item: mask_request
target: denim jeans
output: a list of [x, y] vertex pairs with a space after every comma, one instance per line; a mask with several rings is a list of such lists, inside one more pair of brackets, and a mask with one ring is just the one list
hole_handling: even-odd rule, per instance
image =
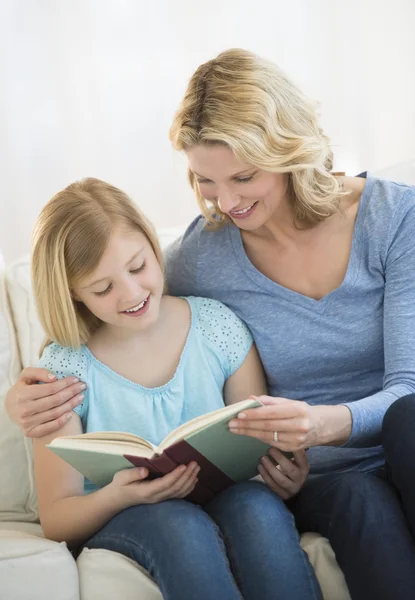
[[385, 468], [375, 473], [341, 472], [311, 477], [301, 492], [288, 503], [295, 516], [299, 531], [315, 531], [328, 538], [334, 550], [338, 562], [344, 573], [353, 600], [414, 600], [415, 596], [415, 395], [409, 395], [395, 402], [388, 410], [384, 418], [382, 440], [387, 461]]
[[313, 570], [304, 551], [300, 547], [293, 516], [282, 501], [262, 483], [251, 481], [232, 486], [218, 495], [203, 509], [184, 500], [171, 500], [152, 505], [137, 505], [121, 512], [84, 544], [89, 548], [103, 548], [121, 553], [131, 558], [147, 569], [158, 584], [165, 600], [283, 600], [321, 600], [321, 592]]

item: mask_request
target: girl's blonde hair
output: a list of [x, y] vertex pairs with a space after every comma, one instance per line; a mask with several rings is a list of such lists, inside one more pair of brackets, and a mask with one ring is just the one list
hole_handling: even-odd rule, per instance
[[[289, 174], [290, 192], [295, 222], [304, 226], [311, 226], [327, 218], [338, 210], [341, 196], [345, 194], [338, 179], [331, 172], [333, 158], [328, 139], [320, 127], [315, 106], [285, 75], [277, 66], [247, 51], [239, 49], [230, 49], [199, 67], [190, 80], [184, 97], [174, 118], [170, 131], [170, 139], [176, 149], [185, 151], [198, 144], [226, 144], [241, 162], [246, 162], [266, 171]], [[195, 176], [189, 168], [189, 180], [195, 192], [202, 213], [211, 225], [217, 226], [230, 219], [218, 209], [217, 203], [209, 207], [199, 191]]]
[[79, 348], [81, 343], [86, 343], [92, 334], [102, 322], [87, 309], [85, 305], [73, 298], [71, 291], [74, 285], [93, 272], [97, 266], [107, 246], [112, 233], [116, 227], [139, 231], [147, 238], [163, 270], [163, 260], [160, 245], [153, 227], [146, 218], [125, 193], [109, 184], [94, 178], [89, 178], [73, 183], [57, 194], [48, 202], [41, 212], [34, 229], [31, 266], [34, 295], [40, 320], [47, 337], [42, 349], [53, 340], [65, 347]]

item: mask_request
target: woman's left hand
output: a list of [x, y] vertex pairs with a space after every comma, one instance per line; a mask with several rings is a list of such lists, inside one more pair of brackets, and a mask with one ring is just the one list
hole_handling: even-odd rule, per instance
[[306, 449], [312, 446], [321, 445], [340, 445], [346, 442], [351, 433], [352, 421], [350, 410], [344, 405], [327, 406], [323, 405], [310, 406], [307, 402], [267, 396], [261, 396], [257, 398], [264, 406], [245, 410], [229, 422], [229, 428], [234, 433], [257, 438], [283, 451], [294, 451]]
[[[297, 494], [306, 482], [309, 471], [309, 465], [305, 451], [301, 450], [294, 453], [294, 459], [287, 458], [282, 452], [273, 447], [267, 455], [262, 458], [258, 470], [264, 481], [271, 490], [284, 500], [287, 500]], [[277, 463], [276, 465], [273, 460]]]

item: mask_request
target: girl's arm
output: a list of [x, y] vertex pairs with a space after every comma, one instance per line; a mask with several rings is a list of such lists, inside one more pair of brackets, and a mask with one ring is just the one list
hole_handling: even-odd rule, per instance
[[45, 446], [56, 437], [81, 434], [82, 430], [80, 418], [76, 413], [72, 413], [72, 419], [55, 433], [33, 440], [35, 476], [38, 495], [39, 515], [45, 537], [57, 541], [64, 541], [75, 545], [90, 537], [116, 514], [121, 510], [110, 493], [109, 485], [90, 495], [84, 496], [84, 477]]
[[[275, 448], [272, 448], [268, 455], [263, 457], [258, 467], [258, 471], [267, 486], [285, 501], [297, 494], [307, 480], [309, 467], [305, 451], [295, 452], [291, 460]], [[254, 343], [240, 368], [230, 376], [225, 385], [224, 392], [225, 404], [231, 404], [246, 399], [251, 395], [262, 396], [267, 393], [266, 381], [262, 365]], [[279, 466], [278, 470], [275, 466], [276, 462]]]
[[182, 498], [188, 495], [196, 485], [198, 468], [197, 463], [191, 463], [187, 466], [182, 465], [167, 475], [153, 481], [141, 481], [149, 475], [147, 469], [137, 468], [126, 469], [117, 473], [111, 483], [97, 491], [84, 496], [84, 477], [45, 446], [57, 436], [82, 434], [81, 420], [77, 414], [73, 412], [71, 420], [56, 433], [33, 440], [36, 484], [38, 495], [39, 514], [45, 537], [57, 541], [65, 541], [72, 546], [78, 545], [90, 537], [123, 509], [139, 504], [160, 502], [169, 498]]
[[226, 405], [232, 404], [242, 400], [246, 400], [252, 395], [258, 396], [267, 394], [267, 387], [263, 368], [255, 344], [252, 345], [244, 361], [237, 371], [232, 374], [227, 380], [224, 387], [224, 400]]

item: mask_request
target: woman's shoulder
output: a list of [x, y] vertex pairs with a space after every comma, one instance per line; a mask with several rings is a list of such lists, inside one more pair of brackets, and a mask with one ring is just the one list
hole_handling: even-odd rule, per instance
[[223, 256], [228, 253], [230, 241], [229, 232], [229, 225], [224, 225], [216, 230], [209, 227], [206, 220], [203, 216], [198, 216], [180, 237], [166, 248], [164, 252], [166, 278], [169, 292], [175, 295], [197, 295], [201, 293], [199, 282], [212, 267], [223, 264]]
[[413, 232], [415, 228], [415, 188], [405, 184], [381, 179], [373, 177], [369, 177], [361, 198], [358, 217], [360, 221], [360, 243], [377, 252], [383, 264], [387, 263], [388, 257], [398, 256], [410, 250], [412, 253], [415, 249]]
[[85, 348], [82, 344], [79, 349], [63, 346], [54, 342], [52, 342], [44, 348], [39, 362], [39, 366], [47, 369], [56, 374], [58, 378], [62, 378], [72, 375], [85, 381], [86, 374], [88, 367], [88, 357]]
[[369, 176], [362, 194], [361, 201], [369, 219], [374, 219], [380, 224], [388, 225], [393, 218], [402, 219], [409, 212], [413, 212], [415, 205], [415, 187], [402, 183], [391, 181]]
[[228, 223], [217, 228], [210, 227], [205, 217], [199, 214], [190, 224], [179, 238], [173, 242], [165, 249], [164, 254], [167, 262], [180, 259], [185, 260], [189, 258], [193, 258], [199, 251], [201, 247], [217, 244], [218, 240], [227, 236], [226, 232], [229, 226]]

